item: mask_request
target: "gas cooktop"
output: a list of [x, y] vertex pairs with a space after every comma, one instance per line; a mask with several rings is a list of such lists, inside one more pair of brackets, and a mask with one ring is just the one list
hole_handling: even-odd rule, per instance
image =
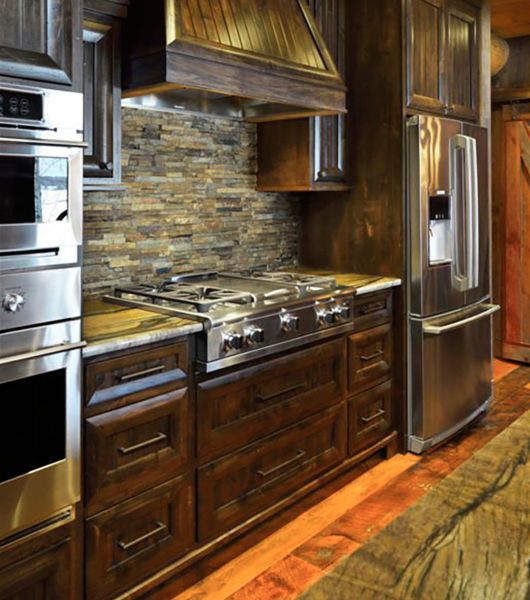
[[205, 328], [198, 336], [196, 363], [206, 371], [236, 364], [342, 332], [353, 329], [353, 289], [337, 286], [335, 278], [279, 271], [252, 271], [240, 273], [205, 272], [184, 274], [156, 283], [143, 283], [114, 289], [114, 296], [105, 296], [106, 300], [130, 306], [140, 307], [185, 317], [202, 322]]

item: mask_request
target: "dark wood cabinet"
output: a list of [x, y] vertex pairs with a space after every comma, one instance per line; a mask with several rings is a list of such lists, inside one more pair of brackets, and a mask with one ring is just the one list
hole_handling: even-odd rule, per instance
[[446, 98], [448, 114], [451, 116], [474, 120], [477, 116], [477, 95], [479, 69], [477, 32], [479, 11], [476, 7], [462, 0], [446, 0]]
[[392, 380], [387, 381], [349, 399], [348, 404], [348, 452], [350, 456], [377, 441], [389, 433], [392, 425]]
[[86, 0], [83, 16], [84, 106], [85, 114], [85, 139], [87, 146], [84, 152], [84, 189], [107, 188], [121, 184], [121, 48], [122, 20], [127, 14], [128, 1], [122, 0], [118, 3], [105, 0]]
[[81, 3], [77, 0], [0, 0], [0, 78], [5, 81], [81, 91], [82, 80], [81, 61]]
[[219, 456], [253, 442], [282, 428], [344, 400], [346, 367], [344, 339], [338, 339], [307, 350], [302, 351], [227, 375], [211, 379], [197, 384], [197, 451], [200, 462]]
[[55, 526], [41, 533], [34, 533], [0, 547], [0, 599], [5, 600], [78, 600], [82, 595], [82, 572], [81, 541], [78, 536], [80, 529], [78, 520], [69, 523]]
[[[345, 115], [337, 115], [278, 122], [262, 123], [258, 124], [258, 191], [309, 191], [342, 190], [347, 189]], [[310, 9], [339, 72], [344, 78], [345, 70], [345, 0], [307, 0]]]
[[418, 110], [443, 114], [452, 117], [473, 120], [477, 118], [478, 76], [479, 72], [477, 31], [479, 15], [479, 9], [464, 0], [407, 0], [406, 33], [407, 62], [406, 67], [406, 102], [408, 107]]
[[443, 76], [442, 71], [444, 63], [445, 32], [444, 21], [443, 0], [407, 0], [406, 30], [407, 46], [406, 84], [407, 98], [407, 105], [419, 110], [424, 109], [437, 112], [443, 112], [445, 103], [444, 99]]
[[346, 457], [345, 407], [342, 403], [315, 416], [300, 422], [265, 439], [206, 465], [198, 470], [198, 520], [199, 542], [207, 541], [230, 529], [284, 498], [320, 473], [341, 462]]
[[353, 334], [348, 339], [348, 385], [350, 392], [363, 390], [391, 376], [392, 368], [392, 330], [390, 322], [377, 327]]
[[86, 583], [87, 599], [114, 598], [119, 591], [126, 590], [139, 580], [152, 574], [190, 549], [194, 540], [194, 489], [190, 476], [171, 480], [142, 494], [106, 510], [87, 520], [86, 525]]
[[86, 472], [85, 497], [86, 513], [90, 515], [104, 508], [179, 474], [186, 469], [191, 456], [189, 439], [190, 417], [188, 392], [186, 387], [118, 409], [86, 419]]

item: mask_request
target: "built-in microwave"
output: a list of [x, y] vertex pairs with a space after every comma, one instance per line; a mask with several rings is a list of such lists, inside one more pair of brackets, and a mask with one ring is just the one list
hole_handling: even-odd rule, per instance
[[83, 116], [82, 95], [70, 92], [44, 91], [32, 88], [0, 87], [0, 272], [5, 271], [80, 263], [82, 236], [82, 178], [83, 160], [82, 125]]

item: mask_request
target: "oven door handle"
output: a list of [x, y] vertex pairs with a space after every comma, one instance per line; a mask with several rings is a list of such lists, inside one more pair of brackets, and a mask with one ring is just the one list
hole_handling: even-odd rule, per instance
[[42, 349], [6, 357], [0, 358], [0, 366], [37, 358], [39, 358], [54, 354], [71, 351], [85, 347], [88, 344], [84, 341], [73, 343], [65, 342], [59, 345], [47, 347]]

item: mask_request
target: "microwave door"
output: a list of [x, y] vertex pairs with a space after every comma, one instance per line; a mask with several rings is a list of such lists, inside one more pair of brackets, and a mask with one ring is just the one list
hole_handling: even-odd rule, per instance
[[460, 122], [433, 117], [418, 116], [410, 119], [407, 125], [409, 254], [410, 294], [409, 306], [411, 314], [421, 317], [436, 315], [460, 308], [465, 305], [465, 292], [453, 284], [455, 253], [454, 248], [455, 222], [458, 218], [457, 212], [462, 209], [462, 197], [455, 188], [452, 148], [452, 140], [461, 133], [462, 126]]

